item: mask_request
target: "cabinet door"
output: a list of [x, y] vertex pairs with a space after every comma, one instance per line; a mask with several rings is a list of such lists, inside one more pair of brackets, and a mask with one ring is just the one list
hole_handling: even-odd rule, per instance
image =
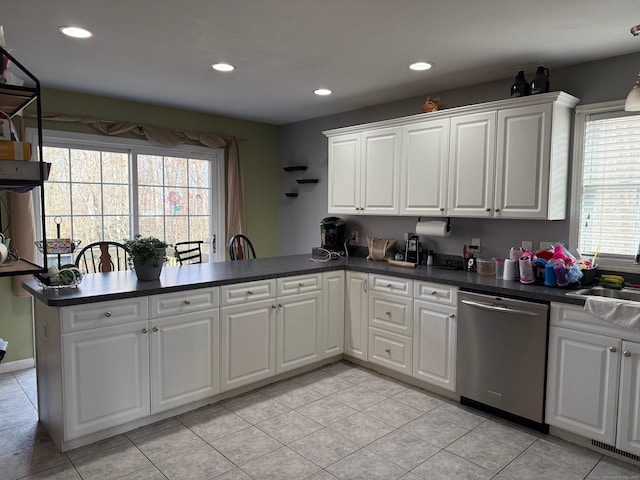
[[64, 375], [64, 440], [70, 440], [76, 438], [146, 416], [150, 414], [149, 381], [149, 337], [146, 320], [131, 323], [62, 334]]
[[640, 343], [624, 341], [622, 345], [623, 352], [622, 357], [621, 377], [620, 386], [620, 402], [618, 411], [617, 448], [640, 456]]
[[546, 104], [500, 110], [498, 114], [498, 134], [495, 195], [495, 216], [502, 218], [547, 219], [547, 205], [548, 201], [552, 105]]
[[414, 300], [414, 309], [413, 364], [413, 376], [430, 383], [451, 391], [455, 391], [455, 370], [457, 322], [456, 317], [456, 308], [418, 300]]
[[220, 346], [221, 390], [225, 391], [275, 375], [275, 313], [277, 306], [274, 299], [255, 302], [251, 302], [244, 305], [226, 307], [220, 308]]
[[450, 119], [437, 119], [403, 127], [403, 143], [401, 167], [401, 214], [409, 215], [445, 216], [446, 212], [449, 148], [449, 135]]
[[317, 292], [295, 295], [278, 298], [278, 308], [276, 332], [277, 339], [276, 344], [276, 373], [280, 373], [321, 360], [322, 310], [322, 292]]
[[409, 337], [392, 333], [388, 331], [373, 327], [369, 327], [369, 340], [368, 361], [408, 375], [412, 375], [412, 339]]
[[219, 392], [219, 312], [217, 308], [207, 311], [190, 313], [150, 320], [151, 402], [151, 413], [155, 413], [215, 395]]
[[546, 408], [546, 423], [612, 445], [615, 437], [618, 383], [619, 378], [621, 341], [615, 338], [551, 326], [550, 330]]
[[359, 212], [361, 191], [360, 164], [360, 134], [348, 134], [328, 138], [328, 214], [347, 214], [352, 215]]
[[335, 272], [327, 272], [323, 274], [323, 308], [322, 331], [322, 353], [325, 358], [343, 353], [344, 347], [345, 315], [345, 274], [342, 270]]
[[451, 118], [451, 132], [449, 172], [448, 213], [451, 216], [481, 217], [493, 217], [495, 152], [496, 141], [495, 136], [496, 112], [487, 112], [460, 116]]
[[345, 313], [345, 341], [344, 350], [345, 354], [367, 361], [368, 323], [368, 305], [367, 282], [367, 274], [355, 272], [347, 272], [346, 281], [346, 293], [347, 295]]
[[362, 132], [361, 194], [363, 214], [368, 215], [388, 215], [400, 213], [399, 199], [400, 195], [400, 177], [401, 127]]

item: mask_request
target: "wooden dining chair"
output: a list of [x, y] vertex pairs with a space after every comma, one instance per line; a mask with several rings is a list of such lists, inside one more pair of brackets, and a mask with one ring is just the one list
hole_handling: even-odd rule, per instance
[[203, 241], [185, 241], [181, 242], [174, 243], [174, 249], [178, 260], [181, 266], [182, 265], [202, 263], [202, 247]]
[[77, 268], [86, 273], [93, 273], [129, 270], [130, 266], [128, 261], [129, 257], [129, 251], [123, 244], [112, 241], [100, 241], [86, 245], [77, 255], [75, 262]]
[[249, 238], [241, 234], [239, 234], [232, 237], [229, 242], [229, 254], [231, 260], [239, 260], [252, 258], [256, 258], [255, 250]]

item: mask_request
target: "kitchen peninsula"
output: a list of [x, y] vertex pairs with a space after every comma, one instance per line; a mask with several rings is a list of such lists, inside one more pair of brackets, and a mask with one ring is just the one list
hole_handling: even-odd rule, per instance
[[[86, 275], [78, 289], [43, 290], [32, 280], [23, 284], [34, 297], [39, 406], [41, 421], [60, 450], [67, 450], [143, 425], [279, 380], [347, 355], [415, 383], [455, 398], [455, 328], [444, 331], [454, 342], [434, 367], [415, 363], [421, 345], [415, 342], [426, 335], [413, 336], [412, 298], [435, 305], [435, 315], [443, 306], [455, 313], [457, 289], [461, 289], [543, 302], [584, 303], [581, 299], [566, 297], [565, 290], [506, 281], [473, 273], [422, 266], [409, 269], [357, 258], [318, 262], [305, 255], [289, 256], [164, 268], [159, 281], [139, 282], [132, 271]], [[371, 320], [366, 315], [359, 325], [349, 304], [350, 279], [368, 281]], [[441, 319], [455, 322], [455, 314], [449, 313]], [[359, 342], [363, 348], [350, 348]]]

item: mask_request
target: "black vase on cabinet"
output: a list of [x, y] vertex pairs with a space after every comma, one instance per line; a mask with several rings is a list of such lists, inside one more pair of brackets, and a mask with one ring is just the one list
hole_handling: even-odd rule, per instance
[[542, 65], [538, 65], [535, 77], [532, 82], [530, 91], [531, 95], [545, 93], [549, 92], [549, 69]]
[[526, 80], [524, 76], [524, 71], [520, 70], [515, 78], [515, 80], [511, 87], [511, 97], [520, 97], [524, 96], [529, 95], [530, 91], [530, 85]]

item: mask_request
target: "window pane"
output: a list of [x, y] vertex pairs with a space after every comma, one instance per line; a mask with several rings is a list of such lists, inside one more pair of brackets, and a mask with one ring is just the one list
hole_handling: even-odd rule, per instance
[[209, 172], [210, 170], [210, 162], [203, 160], [198, 160], [191, 159], [189, 162], [189, 186], [194, 187], [209, 188], [210, 184]]
[[71, 200], [70, 183], [59, 183], [45, 182], [44, 189], [47, 206], [47, 216], [67, 215], [71, 215]]
[[103, 197], [104, 201], [103, 214], [123, 214], [127, 215], [129, 212], [129, 185], [114, 185], [108, 184], [103, 186]]
[[71, 177], [72, 181], [76, 182], [99, 183], [101, 179], [101, 175], [100, 152], [88, 150], [75, 150], [71, 150], [71, 162], [72, 166], [71, 171]]
[[208, 215], [210, 211], [209, 200], [210, 190], [205, 191], [200, 189], [189, 189], [189, 215]]
[[102, 228], [102, 218], [99, 216], [74, 216], [73, 221], [74, 238], [82, 240], [82, 245], [86, 245], [95, 242], [104, 240]]
[[188, 200], [185, 197], [186, 189], [178, 187], [170, 186], [165, 188], [165, 206], [164, 213], [165, 215], [175, 217], [181, 215], [187, 215], [186, 201]]
[[129, 155], [125, 153], [107, 152], [102, 152], [102, 180], [106, 183], [110, 183], [129, 184]]
[[84, 184], [76, 183], [72, 185], [72, 211], [73, 215], [100, 215], [102, 211], [102, 197], [101, 186], [98, 184]]
[[167, 157], [165, 160], [165, 185], [181, 186], [185, 186], [188, 184], [187, 163], [187, 159]]
[[166, 241], [171, 244], [180, 241], [185, 241], [190, 239], [188, 232], [188, 225], [189, 221], [186, 216], [182, 216], [178, 217], [165, 217], [165, 223]]
[[161, 156], [139, 155], [138, 154], [137, 159], [138, 164], [137, 168], [138, 174], [138, 181], [139, 185], [163, 185], [163, 159]]
[[195, 240], [203, 240], [207, 239], [210, 235], [209, 222], [209, 216], [200, 216], [196, 217], [189, 217], [189, 225], [190, 239]]
[[164, 211], [164, 191], [162, 187], [141, 187], [139, 189], [139, 195], [138, 199], [139, 207], [139, 215], [162, 215]]
[[55, 217], [46, 217], [46, 227], [48, 234], [48, 238], [72, 238], [71, 229], [71, 222], [69, 217], [62, 216], [61, 218], [62, 220], [60, 224], [60, 237], [58, 237], [57, 230], [57, 225], [54, 220]]
[[69, 181], [70, 177], [69, 172], [69, 150], [65, 148], [47, 147], [43, 147], [43, 155], [47, 162], [52, 163], [49, 177], [49, 181]]
[[104, 216], [104, 239], [119, 242], [121, 242], [125, 239], [129, 238], [131, 229], [130, 224], [130, 216], [119, 216], [115, 215], [113, 216]]
[[164, 228], [164, 217], [160, 216], [148, 216], [139, 218], [139, 232], [143, 237], [151, 236], [155, 236], [161, 239], [165, 239]]

